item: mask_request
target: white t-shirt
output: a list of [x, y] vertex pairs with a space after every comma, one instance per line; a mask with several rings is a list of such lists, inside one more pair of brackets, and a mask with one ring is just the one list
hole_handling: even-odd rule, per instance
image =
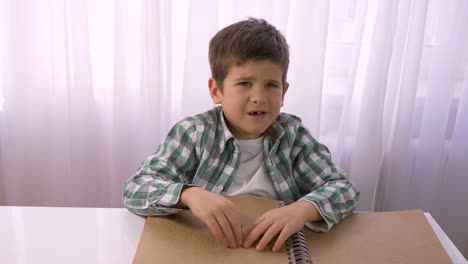
[[274, 199], [278, 199], [272, 180], [266, 170], [264, 162], [263, 147], [263, 136], [257, 139], [247, 140], [242, 140], [236, 139], [238, 143], [240, 152], [240, 161], [239, 170], [229, 188], [227, 192], [228, 195], [247, 195]]

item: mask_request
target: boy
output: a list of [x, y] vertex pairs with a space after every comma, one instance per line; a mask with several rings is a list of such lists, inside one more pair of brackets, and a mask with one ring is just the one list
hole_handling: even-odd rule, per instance
[[[183, 120], [176, 124], [154, 154], [144, 161], [136, 174], [127, 182], [123, 195], [123, 202], [130, 211], [142, 215], [165, 215], [179, 212], [184, 209], [188, 209], [208, 226], [219, 244], [233, 248], [241, 246], [249, 247], [259, 238], [256, 249], [260, 251], [277, 235], [272, 251], [279, 251], [287, 238], [302, 228], [304, 224], [315, 231], [325, 231], [351, 213], [356, 206], [359, 194], [356, 188], [332, 162], [327, 148], [316, 141], [302, 125], [299, 117], [279, 112], [289, 85], [286, 81], [289, 59], [288, 45], [283, 35], [274, 27], [264, 20], [251, 18], [231, 25], [218, 32], [212, 39], [209, 46], [209, 59], [213, 76], [208, 81], [210, 95], [214, 103], [221, 105], [207, 112]], [[240, 214], [230, 200], [222, 195], [251, 195], [281, 200], [296, 201], [289, 205], [272, 210], [259, 217], [248, 231], [243, 233], [240, 221]]]

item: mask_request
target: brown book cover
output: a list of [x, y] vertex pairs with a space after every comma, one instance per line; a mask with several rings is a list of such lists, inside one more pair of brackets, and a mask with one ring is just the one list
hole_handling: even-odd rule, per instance
[[[336, 225], [328, 233], [316, 233], [306, 230], [304, 232], [313, 263], [440, 263], [452, 263], [421, 210], [407, 211], [360, 213], [354, 213]], [[209, 229], [188, 211], [179, 214], [161, 217], [148, 217], [134, 258], [134, 264], [154, 263], [288, 263], [288, 251], [285, 247], [279, 252], [272, 252], [270, 247], [261, 252], [257, 252], [254, 247], [247, 249], [243, 248], [231, 249], [217, 244]], [[279, 201], [267, 199], [247, 197], [229, 197], [240, 209], [243, 226], [248, 226], [259, 216], [265, 212], [279, 206]]]

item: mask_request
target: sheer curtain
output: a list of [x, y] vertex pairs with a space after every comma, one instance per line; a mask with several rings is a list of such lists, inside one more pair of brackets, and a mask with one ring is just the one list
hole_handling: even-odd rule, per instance
[[431, 213], [463, 253], [468, 256], [468, 232], [464, 225], [468, 220], [468, 142], [464, 137], [468, 132], [468, 2], [464, 0], [432, 0], [388, 1], [380, 0], [314, 1], [299, 0], [197, 1], [143, 1], [2, 0], [0, 4], [0, 205], [78, 206], [121, 207], [120, 196], [123, 185], [144, 158], [152, 153], [174, 123], [184, 117], [204, 111], [212, 107], [206, 82], [210, 74], [207, 56], [208, 41], [220, 28], [249, 16], [266, 18], [286, 35], [291, 48], [290, 85], [283, 110], [300, 116], [316, 137], [330, 148], [334, 161], [344, 169], [361, 190], [360, 210], [396, 210], [420, 208]]

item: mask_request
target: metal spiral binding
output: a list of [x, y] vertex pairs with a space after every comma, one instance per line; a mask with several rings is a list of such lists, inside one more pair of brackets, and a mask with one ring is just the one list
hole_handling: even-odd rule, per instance
[[[287, 239], [286, 244], [286, 248], [288, 255], [289, 263], [294, 264], [312, 264], [312, 260], [310, 256], [307, 241], [304, 234], [302, 229], [297, 232], [297, 233], [293, 234], [290, 238]], [[293, 203], [288, 201], [281, 202], [281, 206], [284, 206]]]

